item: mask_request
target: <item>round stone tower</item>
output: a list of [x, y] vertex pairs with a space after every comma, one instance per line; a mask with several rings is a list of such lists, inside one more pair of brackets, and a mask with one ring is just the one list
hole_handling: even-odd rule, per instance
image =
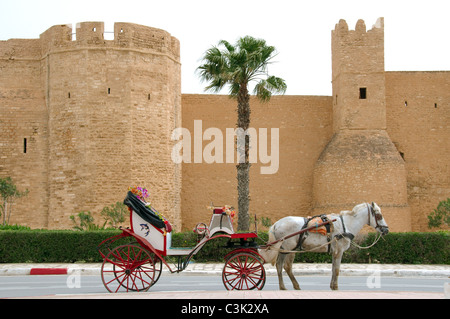
[[355, 30], [349, 30], [346, 22], [341, 20], [332, 33], [332, 72], [333, 94], [333, 123], [334, 135], [321, 154], [315, 165], [313, 190], [314, 202], [314, 213], [329, 213], [352, 209], [354, 205], [364, 202], [376, 202], [380, 207], [386, 220], [392, 231], [411, 231], [411, 218], [407, 198], [407, 188], [405, 163], [390, 138], [386, 130], [385, 78], [384, 63], [384, 21], [381, 17], [371, 30], [367, 31], [363, 20], [358, 20]]
[[[180, 205], [181, 167], [171, 161], [172, 142], [170, 138], [172, 130], [181, 124], [180, 42], [164, 30], [126, 23], [114, 23], [114, 40], [104, 40], [104, 22], [84, 22], [77, 25], [75, 34], [70, 26], [62, 25], [52, 27], [41, 35], [42, 49], [42, 69], [45, 76], [45, 90], [48, 113], [48, 177], [49, 197], [48, 228], [67, 228], [69, 216], [82, 211], [100, 212], [102, 208], [123, 199], [129, 186], [143, 186], [149, 188], [152, 204], [176, 226], [181, 226]], [[95, 219], [100, 224], [102, 219], [98, 214]]]

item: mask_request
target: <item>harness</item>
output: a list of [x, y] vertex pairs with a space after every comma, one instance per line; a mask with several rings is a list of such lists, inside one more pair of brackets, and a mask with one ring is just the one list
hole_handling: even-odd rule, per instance
[[[384, 227], [381, 224], [380, 226], [378, 222], [382, 217], [382, 216], [376, 214], [372, 206], [367, 203], [366, 204], [368, 215], [368, 220], [367, 225], [371, 225], [370, 220], [371, 214], [374, 218], [376, 224], [375, 229]], [[344, 224], [343, 215], [339, 215], [342, 224], [343, 230], [343, 232], [334, 236], [338, 239], [347, 238], [353, 240], [355, 236], [352, 234], [346, 231], [345, 222]]]
[[[305, 229], [308, 227], [308, 223], [312, 220], [318, 217], [320, 217], [322, 221], [324, 223], [329, 221], [328, 217], [324, 214], [320, 214], [322, 215], [317, 215], [309, 218], [303, 217], [304, 219], [304, 224], [301, 230]], [[331, 240], [331, 223], [328, 223], [324, 225], [326, 229], [327, 233], [328, 249], [328, 253], [330, 252], [331, 246], [329, 244]], [[294, 250], [298, 250], [296, 249], [302, 250], [302, 245], [305, 238], [304, 237], [305, 232], [300, 234], [298, 242]]]
[[[333, 237], [339, 240], [345, 238], [349, 239], [351, 242], [355, 237], [355, 235], [347, 231], [345, 225], [344, 220], [342, 215], [340, 215], [341, 225], [342, 223], [343, 231]], [[319, 217], [322, 219], [322, 222], [326, 222], [329, 221], [328, 217], [324, 214], [320, 214], [322, 215], [317, 215], [310, 218], [303, 217], [304, 219], [304, 224], [302, 230], [308, 227], [308, 223], [313, 219]], [[330, 253], [331, 247], [330, 243], [331, 241], [331, 222], [325, 225], [327, 233], [328, 253]], [[307, 232], [300, 234], [298, 242], [294, 250], [302, 250], [302, 245], [305, 238], [304, 235]], [[368, 209], [368, 225], [370, 225], [370, 215], [375, 215], [375, 213], [370, 205], [366, 204]], [[376, 218], [377, 227], [381, 227], [378, 224], [378, 220]]]
[[[345, 238], [349, 239], [350, 243], [357, 247], [361, 249], [367, 249], [375, 245], [382, 236], [381, 231], [378, 238], [375, 238], [374, 242], [370, 246], [366, 247], [362, 247], [353, 242], [355, 235], [347, 231], [344, 222], [343, 215], [339, 215], [342, 225], [343, 231], [331, 238], [331, 225], [329, 225], [337, 220], [335, 219], [330, 220], [325, 214], [321, 214], [309, 218], [303, 217], [304, 223], [300, 231], [284, 237], [270, 244], [272, 245], [278, 242], [294, 236], [300, 233], [298, 241], [296, 247], [292, 250], [289, 251], [281, 249], [277, 249], [281, 254], [298, 253], [303, 252], [307, 252], [302, 249], [302, 245], [305, 239], [304, 233], [311, 231], [314, 227], [318, 227], [318, 225], [308, 225], [311, 220], [320, 217], [323, 223], [327, 222], [327, 224], [320, 226], [325, 226], [327, 234], [327, 243], [309, 250], [310, 251], [323, 247], [327, 245], [329, 254], [331, 250], [331, 242], [339, 240]], [[375, 229], [380, 228], [382, 231], [383, 227], [387, 228], [387, 226], [380, 225], [378, 221], [383, 218], [381, 214], [377, 214], [371, 205], [366, 203], [368, 218], [367, 224], [370, 226], [371, 225], [370, 220], [372, 214], [376, 224]], [[301, 232], [306, 229], [307, 231]]]
[[346, 231], [345, 222], [344, 224], [343, 216], [341, 215], [339, 216], [343, 227], [343, 232], [334, 236], [338, 239], [347, 238], [351, 240], [353, 240], [355, 236], [353, 234]]

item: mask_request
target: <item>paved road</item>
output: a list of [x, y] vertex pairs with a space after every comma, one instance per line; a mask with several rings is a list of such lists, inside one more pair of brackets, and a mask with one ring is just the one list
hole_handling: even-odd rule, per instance
[[[106, 291], [101, 280], [100, 276], [80, 275], [47, 275], [43, 276], [0, 276], [0, 298], [60, 295], [71, 295], [104, 294]], [[431, 292], [444, 293], [444, 283], [450, 283], [450, 279], [446, 278], [414, 277], [382, 277], [378, 280], [371, 280], [364, 276], [341, 276], [339, 280], [340, 291], [360, 291], [379, 292], [383, 291], [400, 292]], [[163, 275], [149, 291], [162, 293], [173, 292], [184, 293], [189, 292], [225, 291], [220, 276], [208, 276], [186, 275], [182, 273], [175, 275]], [[303, 291], [330, 291], [329, 286], [330, 276], [297, 276]], [[263, 291], [278, 291], [278, 280], [276, 276], [268, 276]], [[285, 282], [288, 289], [293, 289], [287, 277]]]

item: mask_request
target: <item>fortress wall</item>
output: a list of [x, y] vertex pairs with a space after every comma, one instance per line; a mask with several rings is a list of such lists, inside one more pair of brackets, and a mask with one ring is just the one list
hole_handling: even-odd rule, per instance
[[44, 90], [41, 85], [42, 79], [42, 72], [40, 58], [40, 40], [12, 39], [7, 41], [0, 41], [0, 177], [4, 178], [10, 176], [21, 191], [28, 189], [30, 193], [25, 200], [16, 200], [10, 222], [37, 227], [43, 227], [46, 223], [46, 215], [41, 212], [48, 206], [47, 185], [47, 139], [48, 135], [47, 124], [47, 113]]
[[[11, 176], [21, 190], [30, 189], [27, 197], [16, 201], [11, 222], [38, 228], [71, 228], [70, 215], [89, 210], [95, 215], [97, 224], [103, 222], [98, 214], [103, 207], [122, 200], [128, 186], [140, 185], [149, 188], [153, 205], [168, 217], [176, 230], [190, 229], [198, 222], [209, 223], [210, 213], [206, 205], [237, 205], [236, 162], [206, 164], [201, 154], [202, 163], [194, 163], [194, 148], [190, 163], [175, 164], [170, 156], [175, 142], [170, 137], [175, 127], [185, 127], [192, 135], [192, 149], [194, 145], [194, 120], [203, 120], [200, 135], [210, 128], [218, 128], [225, 138], [226, 128], [235, 128], [237, 102], [223, 95], [180, 94], [180, 43], [166, 31], [128, 23], [115, 23], [113, 40], [105, 40], [103, 22], [77, 23], [76, 30], [66, 25], [52, 26], [37, 39], [13, 39], [0, 42], [0, 177]], [[450, 169], [448, 164], [450, 139], [450, 72], [384, 72], [383, 20], [379, 19], [373, 28], [367, 31], [363, 20], [358, 21], [355, 30], [349, 30], [344, 20], [340, 21], [333, 33], [333, 96], [275, 96], [267, 105], [251, 99], [251, 126], [258, 131], [279, 128], [279, 166], [275, 174], [263, 175], [260, 170], [271, 164], [253, 163], [250, 172], [250, 213], [276, 221], [286, 215], [303, 216], [352, 208], [354, 202], [377, 201], [393, 231], [427, 231], [427, 216], [439, 202], [450, 196]], [[359, 98], [360, 88], [366, 88], [366, 99]], [[212, 142], [204, 139], [200, 153]], [[223, 140], [223, 158], [225, 162], [226, 144]]]
[[412, 213], [412, 230], [417, 231], [427, 231], [427, 215], [435, 209], [440, 201], [450, 197], [450, 94], [450, 71], [438, 72], [386, 72], [386, 94], [388, 133], [398, 150], [404, 157], [407, 174], [407, 182], [408, 200]]
[[356, 132], [343, 131], [339, 134], [335, 134], [317, 161], [314, 174], [314, 192], [315, 214], [326, 213], [334, 213], [344, 210], [350, 210], [357, 204], [365, 202], [376, 202], [381, 208], [384, 217], [389, 226], [391, 231], [411, 231], [411, 218], [407, 200], [406, 183], [406, 174], [403, 162], [385, 130], [364, 130]]
[[[176, 124], [175, 118], [180, 109], [180, 64], [178, 60], [179, 52], [170, 47], [178, 42], [165, 31], [136, 25], [122, 23], [115, 27], [115, 40], [103, 40], [103, 23], [87, 22], [77, 25], [76, 41], [63, 41], [53, 46], [47, 54], [50, 73], [49, 81], [50, 125], [50, 195], [49, 228], [64, 228], [70, 215], [82, 211], [91, 211], [97, 220], [101, 220], [99, 213], [103, 207], [122, 200], [129, 186], [140, 185], [148, 188], [155, 207], [177, 224], [180, 219], [179, 198], [179, 185], [172, 176], [182, 169], [170, 160], [171, 142], [170, 135]], [[57, 39], [65, 39], [66, 30], [63, 26], [61, 36], [51, 35]]]
[[380, 207], [391, 231], [411, 231], [411, 217], [407, 199], [406, 174], [404, 162], [391, 140], [386, 130], [386, 113], [384, 55], [384, 18], [379, 18], [369, 31], [363, 20], [358, 20], [354, 30], [350, 30], [345, 20], [340, 20], [332, 34], [333, 115], [334, 135], [321, 154], [314, 169], [314, 214], [335, 212], [352, 209], [356, 205], [363, 202], [376, 202]]
[[[306, 216], [311, 214], [312, 202], [313, 166], [332, 134], [332, 98], [325, 96], [274, 96], [266, 105], [251, 97], [251, 121], [250, 126], [256, 129], [267, 128], [270, 141], [270, 128], [279, 128], [279, 170], [274, 174], [260, 174], [260, 167], [270, 165], [259, 162], [250, 167], [250, 216], [256, 214], [258, 218], [267, 217], [274, 222], [283, 216], [294, 215]], [[237, 194], [236, 163], [211, 163], [183, 163], [182, 201], [183, 229], [191, 229], [198, 222], [209, 223], [210, 213], [206, 208], [212, 201], [214, 205], [233, 205], [237, 209]], [[226, 128], [235, 128], [237, 120], [236, 108], [238, 103], [227, 96], [219, 95], [198, 95], [184, 94], [182, 97], [183, 127], [194, 133], [194, 120], [202, 120], [203, 131], [211, 127], [217, 127], [225, 134]], [[211, 142], [203, 141], [203, 149]]]
[[[114, 40], [104, 40], [104, 26], [102, 22], [85, 22], [76, 25], [76, 37], [72, 37], [72, 27], [67, 25], [55, 25], [40, 35], [40, 39], [2, 41], [0, 47], [0, 65], [2, 70], [0, 79], [1, 117], [2, 130], [0, 136], [1, 157], [0, 176], [11, 176], [17, 185], [30, 190], [29, 196], [17, 203], [11, 223], [19, 223], [33, 227], [68, 228], [72, 226], [69, 216], [84, 211], [92, 211], [97, 224], [103, 223], [99, 213], [103, 207], [123, 200], [129, 186], [139, 185], [149, 188], [155, 206], [175, 224], [181, 225], [180, 206], [181, 166], [172, 163], [170, 155], [173, 143], [170, 139], [171, 132], [181, 121], [181, 84], [178, 40], [165, 31], [128, 23], [115, 24]], [[23, 154], [23, 138], [28, 138], [28, 152]], [[30, 218], [30, 212], [36, 212], [36, 218]]]

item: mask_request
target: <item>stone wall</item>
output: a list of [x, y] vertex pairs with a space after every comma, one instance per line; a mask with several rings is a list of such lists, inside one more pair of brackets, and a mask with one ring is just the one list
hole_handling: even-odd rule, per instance
[[411, 208], [413, 231], [427, 231], [427, 215], [436, 208], [439, 202], [450, 197], [450, 166], [449, 162], [450, 154], [450, 72], [446, 71], [438, 72], [386, 72], [387, 130], [393, 142], [404, 159], [407, 173], [407, 183], [408, 201]]
[[[29, 195], [16, 206], [13, 221], [34, 227], [63, 228], [70, 227], [69, 216], [84, 211], [92, 211], [98, 223], [102, 223], [99, 213], [103, 207], [122, 200], [129, 186], [140, 185], [149, 188], [156, 207], [177, 225], [181, 226], [180, 207], [181, 166], [171, 162], [170, 153], [173, 143], [170, 138], [171, 133], [181, 122], [181, 94], [179, 41], [163, 30], [125, 23], [115, 23], [115, 40], [103, 40], [104, 28], [102, 22], [85, 22], [77, 25], [76, 40], [72, 37], [71, 27], [64, 25], [55, 26], [46, 31], [36, 40], [12, 40], [1, 43], [1, 81], [2, 111], [0, 119], [2, 126], [1, 138], [2, 158], [0, 176], [11, 176], [17, 185], [30, 190]], [[27, 150], [23, 151], [26, 138]], [[30, 214], [36, 214], [36, 218], [30, 218]]]
[[[332, 134], [331, 107], [332, 97], [322, 96], [274, 96], [269, 103], [263, 104], [251, 97], [250, 103], [252, 112], [250, 125], [259, 132], [261, 128], [267, 128], [269, 137], [271, 128], [279, 128], [279, 168], [275, 174], [261, 174], [260, 167], [269, 165], [260, 162], [252, 164], [250, 171], [250, 214], [253, 219], [255, 213], [258, 218], [265, 217], [269, 218], [274, 222], [281, 217], [291, 215], [306, 215], [311, 214], [313, 206], [312, 198], [313, 170], [316, 161]], [[192, 163], [183, 163], [182, 202], [183, 229], [191, 229], [198, 222], [209, 223], [210, 211], [205, 208], [212, 203], [216, 205], [234, 205], [237, 209], [237, 196], [236, 163]], [[237, 120], [237, 101], [223, 95], [187, 95], [182, 95], [183, 127], [194, 133], [194, 120], [202, 120], [203, 131], [212, 127], [217, 127], [225, 134], [226, 128], [235, 128]], [[203, 143], [203, 149], [211, 142], [206, 140]]]
[[[237, 102], [224, 95], [181, 94], [179, 42], [166, 31], [127, 23], [115, 23], [113, 40], [104, 40], [103, 22], [78, 23], [76, 31], [65, 25], [52, 26], [37, 39], [0, 41], [0, 177], [11, 176], [21, 190], [30, 189], [27, 197], [16, 201], [11, 222], [38, 228], [71, 228], [69, 216], [82, 211], [91, 211], [100, 224], [99, 212], [103, 207], [123, 200], [127, 187], [137, 185], [149, 188], [152, 204], [168, 217], [177, 230], [190, 229], [199, 222], [209, 223], [211, 212], [205, 208], [211, 204], [237, 206], [236, 157], [228, 164], [226, 138], [222, 142], [222, 162], [208, 164], [202, 155], [215, 142], [202, 135], [210, 128], [216, 128], [225, 138], [227, 129], [235, 128]], [[361, 19], [352, 31], [343, 20], [338, 23], [332, 37], [333, 63], [333, 96], [276, 96], [268, 103], [263, 104], [251, 97], [251, 126], [258, 134], [267, 128], [269, 141], [274, 127], [279, 133], [278, 165], [274, 174], [262, 174], [260, 169], [269, 166], [258, 158], [250, 169], [250, 214], [275, 220], [288, 215], [305, 216], [348, 209], [363, 201], [378, 202], [393, 231], [427, 231], [427, 215], [443, 200], [450, 196], [450, 168], [448, 163], [450, 139], [450, 72], [384, 72], [384, 24], [381, 18], [369, 31]], [[171, 140], [172, 131], [180, 126], [192, 133], [190, 163], [175, 164], [170, 156], [177, 141]], [[195, 162], [194, 135], [200, 122], [200, 161]], [[365, 88], [365, 99], [360, 96], [360, 88]]]

